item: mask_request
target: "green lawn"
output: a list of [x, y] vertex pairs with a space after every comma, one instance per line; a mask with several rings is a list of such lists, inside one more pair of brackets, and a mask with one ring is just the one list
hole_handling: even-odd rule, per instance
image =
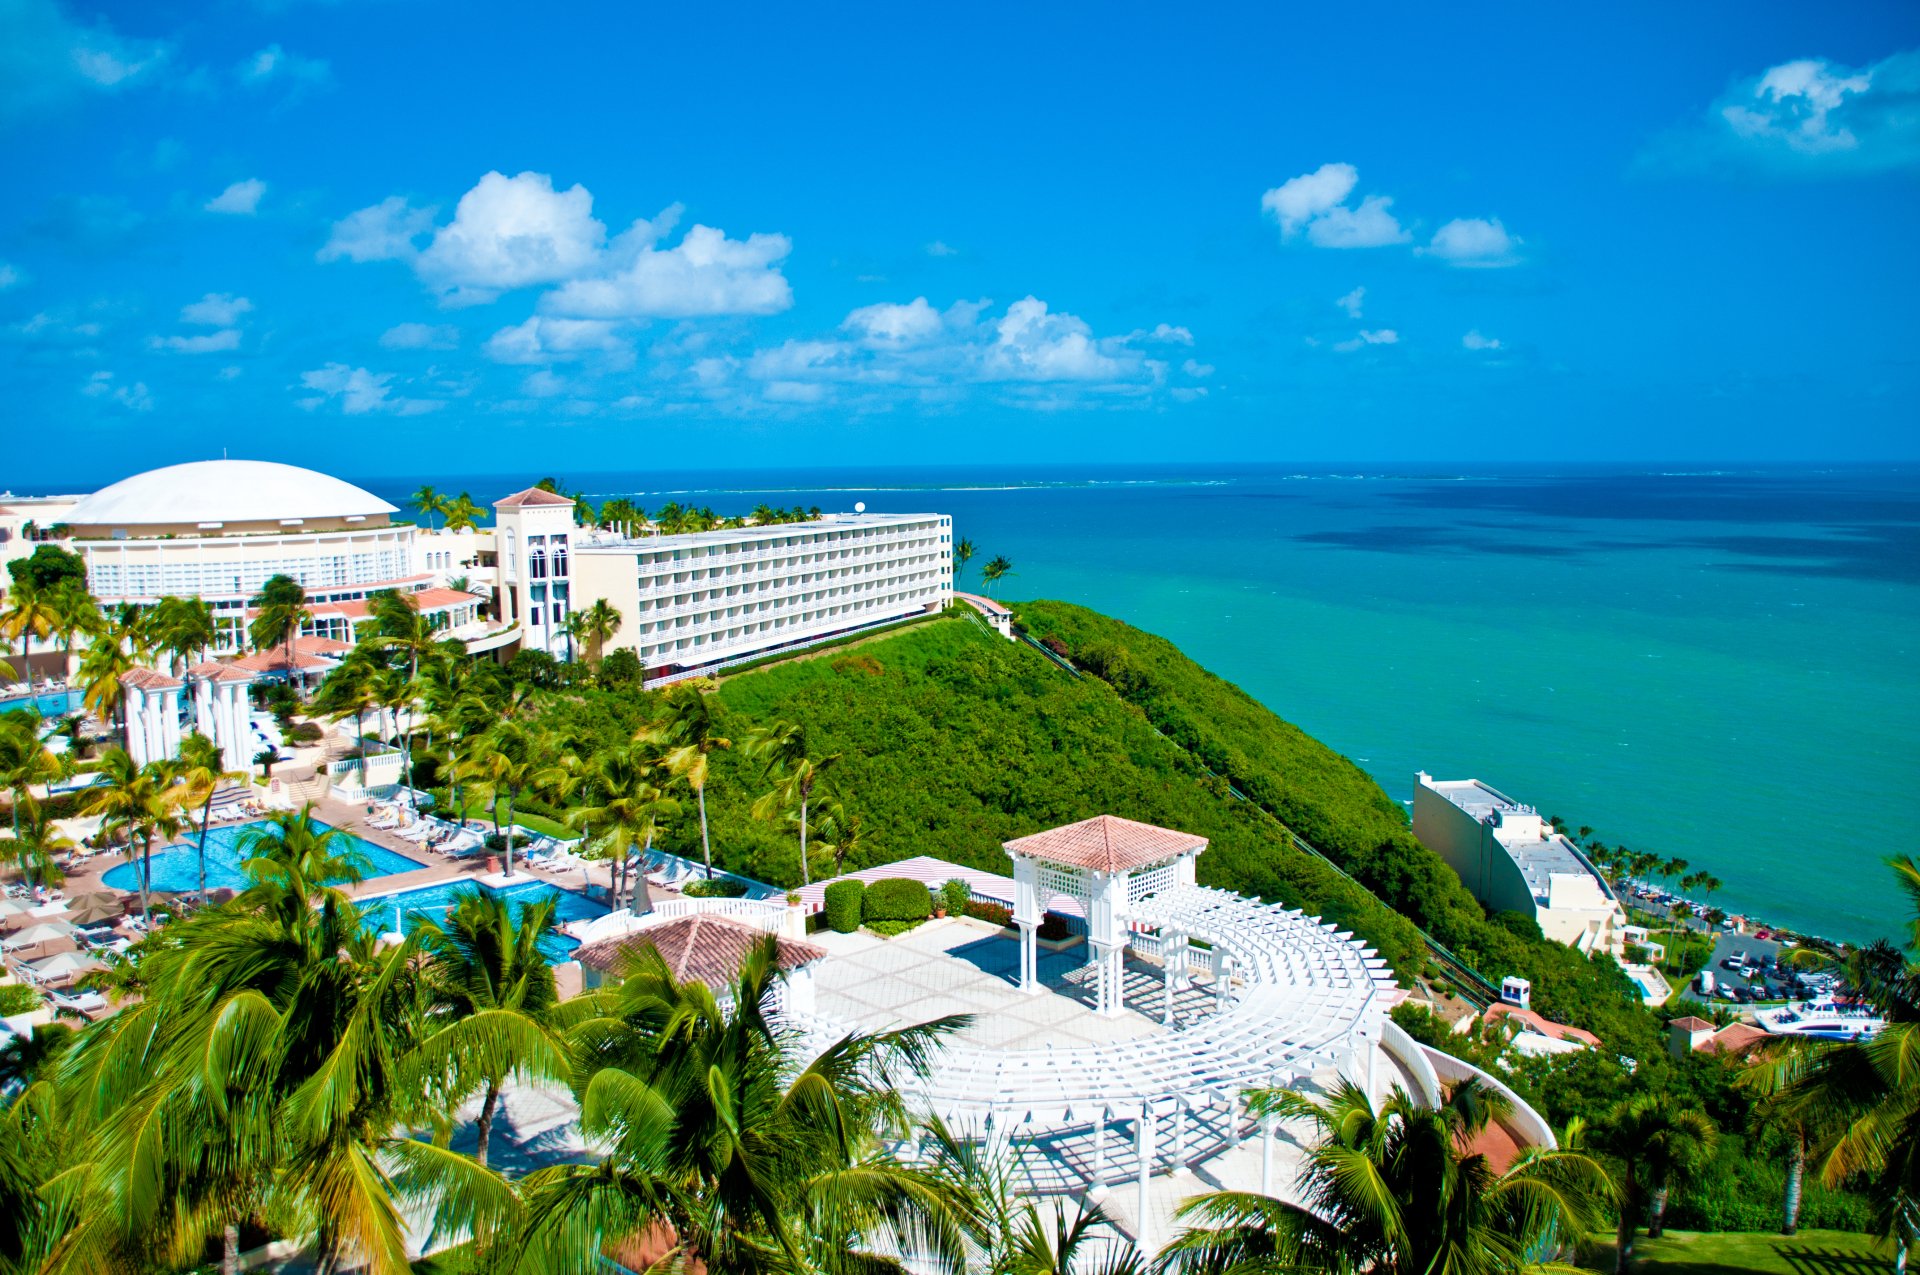
[[[1635, 1246], [1634, 1275], [1881, 1275], [1892, 1270], [1892, 1254], [1878, 1250], [1869, 1236], [1840, 1231], [1806, 1230], [1791, 1238], [1769, 1233], [1700, 1233], [1671, 1231], [1656, 1241], [1642, 1234]], [[1597, 1241], [1583, 1257], [1584, 1268], [1611, 1273], [1614, 1268], [1614, 1246], [1610, 1237]]]
[[[581, 833], [556, 820], [521, 810], [515, 809], [513, 822], [521, 827], [562, 840], [573, 841], [580, 839]], [[485, 820], [492, 820], [492, 811], [486, 803], [476, 800], [468, 802], [460, 817]], [[451, 808], [442, 791], [436, 794], [444, 808]]]

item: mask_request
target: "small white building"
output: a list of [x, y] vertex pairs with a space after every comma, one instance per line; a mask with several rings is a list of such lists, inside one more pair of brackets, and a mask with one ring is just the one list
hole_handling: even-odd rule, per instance
[[1619, 960], [1624, 948], [1626, 916], [1607, 880], [1573, 841], [1550, 826], [1533, 807], [1524, 805], [1479, 780], [1438, 781], [1423, 771], [1416, 776], [1412, 827], [1417, 838], [1452, 867], [1475, 897], [1491, 911], [1513, 911], [1534, 917], [1546, 937], [1584, 952], [1605, 951]]

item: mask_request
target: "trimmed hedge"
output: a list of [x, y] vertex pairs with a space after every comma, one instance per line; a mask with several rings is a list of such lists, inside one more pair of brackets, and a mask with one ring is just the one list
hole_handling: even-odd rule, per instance
[[1005, 927], [1012, 925], [1012, 911], [1005, 906], [985, 901], [974, 900], [968, 902], [964, 909], [964, 915]]
[[824, 892], [824, 916], [828, 927], [839, 933], [853, 933], [861, 925], [865, 885], [856, 879], [836, 882], [827, 886]]
[[710, 879], [702, 878], [689, 883], [682, 891], [685, 896], [701, 898], [736, 898], [744, 896], [748, 888], [745, 882], [729, 877], [716, 877]]
[[932, 911], [932, 894], [924, 883], [906, 878], [884, 878], [869, 885], [865, 892], [862, 913], [864, 921], [918, 921], [930, 918]]
[[1049, 912], [1044, 914], [1036, 932], [1036, 937], [1052, 942], [1062, 941], [1071, 937], [1073, 932], [1066, 918], [1060, 914]]

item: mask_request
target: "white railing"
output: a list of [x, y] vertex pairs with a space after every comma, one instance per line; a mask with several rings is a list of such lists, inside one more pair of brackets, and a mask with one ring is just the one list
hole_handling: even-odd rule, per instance
[[1427, 1107], [1438, 1107], [1442, 1099], [1441, 1084], [1433, 1064], [1417, 1041], [1389, 1018], [1383, 1024], [1381, 1047], [1393, 1059], [1401, 1065], [1412, 1078], [1417, 1098]]
[[716, 915], [733, 919], [770, 933], [781, 934], [789, 931], [788, 906], [783, 902], [737, 898], [699, 898], [695, 897], [655, 901], [652, 914], [667, 921], [696, 915]]
[[1495, 1092], [1505, 1096], [1511, 1102], [1511, 1110], [1505, 1123], [1523, 1146], [1535, 1146], [1550, 1150], [1558, 1147], [1557, 1139], [1547, 1121], [1502, 1081], [1479, 1068], [1456, 1057], [1424, 1045], [1419, 1047], [1438, 1079], [1445, 1084], [1456, 1084], [1475, 1077]]

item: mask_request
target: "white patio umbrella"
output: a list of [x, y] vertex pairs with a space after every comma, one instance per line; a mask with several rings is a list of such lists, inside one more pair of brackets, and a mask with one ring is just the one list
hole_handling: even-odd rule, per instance
[[49, 981], [75, 978], [84, 973], [107, 968], [102, 962], [91, 956], [78, 952], [63, 952], [36, 962], [28, 962], [26, 967], [32, 970], [36, 978]]
[[36, 946], [73, 935], [73, 927], [65, 922], [56, 920], [42, 920], [7, 937], [4, 944], [5, 948], [16, 949], [31, 946]]
[[0, 898], [0, 920], [24, 914], [30, 911], [34, 905], [27, 901], [8, 898]]

